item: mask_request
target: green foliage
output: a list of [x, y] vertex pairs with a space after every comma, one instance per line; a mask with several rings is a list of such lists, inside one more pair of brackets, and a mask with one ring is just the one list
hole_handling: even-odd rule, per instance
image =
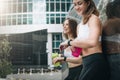
[[10, 62], [4, 59], [1, 61], [0, 59], [0, 76], [1, 78], [5, 78], [6, 76], [7, 75], [11, 73], [12, 71], [12, 67], [11, 69], [12, 66]]
[[10, 44], [7, 39], [2, 39], [4, 40], [0, 40], [0, 77], [5, 78], [8, 73], [9, 75], [12, 71], [12, 67], [11, 69], [12, 65], [9, 59], [10, 53], [11, 48], [12, 49], [10, 45]]

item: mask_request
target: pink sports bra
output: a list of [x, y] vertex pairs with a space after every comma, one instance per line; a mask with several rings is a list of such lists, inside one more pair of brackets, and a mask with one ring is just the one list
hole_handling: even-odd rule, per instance
[[82, 48], [74, 47], [75, 49], [76, 50], [72, 51], [72, 55], [75, 57], [77, 57], [81, 54], [82, 50]]

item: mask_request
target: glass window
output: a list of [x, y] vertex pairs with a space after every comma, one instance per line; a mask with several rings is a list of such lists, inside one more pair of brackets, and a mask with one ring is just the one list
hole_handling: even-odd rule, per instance
[[56, 15], [54, 14], [50, 14], [50, 17], [54, 17]]
[[15, 15], [13, 16], [12, 17], [12, 25], [16, 25], [16, 15]]
[[22, 24], [22, 16], [20, 15], [18, 15], [18, 24], [17, 22], [18, 25]]
[[71, 0], [67, 0], [65, 1], [72, 2], [72, 0]]
[[11, 16], [7, 16], [7, 25], [11, 25]]
[[7, 9], [8, 7], [7, 12], [7, 13], [11, 13], [11, 9], [12, 5], [10, 3], [6, 6], [8, 6]]
[[26, 23], [31, 24], [32, 24], [32, 15], [30, 13], [28, 16], [28, 20], [27, 18], [28, 22]]
[[67, 3], [67, 12], [69, 9], [71, 4], [69, 3]]
[[56, 40], [60, 40], [60, 38], [61, 38], [59, 34], [57, 35], [56, 36]]
[[50, 11], [54, 11], [54, 3], [50, 3]]
[[55, 42], [52, 42], [52, 46], [54, 49], [55, 45]]
[[46, 3], [46, 11], [49, 11], [49, 3]]
[[56, 16], [56, 24], [60, 24], [60, 17], [57, 18]]
[[32, 18], [28, 18], [28, 24], [32, 24]]
[[62, 17], [65, 17], [67, 15], [65, 14], [61, 14]]
[[60, 3], [56, 3], [56, 11], [60, 11]]
[[29, 3], [28, 6], [28, 12], [32, 12], [33, 8], [32, 5], [33, 7], [32, 3]]
[[1, 22], [2, 20], [0, 18], [0, 26], [2, 26]]
[[62, 3], [61, 6], [62, 11], [65, 11], [65, 3]]
[[6, 24], [6, 16], [3, 16], [1, 22], [2, 20], [2, 26], [5, 26]]
[[63, 23], [65, 19], [65, 17], [63, 17], [61, 22]]
[[18, 12], [22, 12], [22, 4], [20, 2], [18, 5]]
[[56, 41], [56, 48], [59, 48], [60, 42], [59, 40], [57, 43]]
[[50, 23], [53, 24], [55, 23], [55, 21], [54, 17], [51, 17], [50, 19]]
[[23, 12], [27, 12], [27, 3], [24, 3], [23, 6]]
[[28, 0], [28, 2], [32, 2], [32, 0]]
[[57, 17], [60, 17], [60, 14], [56, 14]]
[[23, 15], [23, 24], [27, 24], [27, 15]]
[[18, 0], [18, 2], [22, 2], [22, 0]]
[[13, 4], [13, 13], [16, 13], [16, 9], [17, 5], [15, 4]]
[[47, 24], [49, 24], [49, 17], [47, 17]]
[[27, 24], [27, 18], [23, 18], [23, 24]]
[[27, 2], [27, 0], [23, 0], [23, 2]]
[[52, 44], [53, 50], [52, 48], [53, 54], [55, 52], [59, 52], [59, 46], [62, 40], [62, 33], [54, 33], [52, 36]]

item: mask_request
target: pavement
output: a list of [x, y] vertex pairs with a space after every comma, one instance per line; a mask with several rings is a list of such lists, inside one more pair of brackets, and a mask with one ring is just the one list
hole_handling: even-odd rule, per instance
[[12, 74], [8, 75], [6, 79], [2, 79], [5, 80], [65, 80], [63, 79], [67, 76], [68, 72], [68, 69], [66, 69], [66, 71], [65, 69], [63, 73], [61, 70], [57, 72], [41, 73], [37, 73], [27, 74], [26, 73], [22, 74]]
[[0, 80], [5, 80], [7, 79], [0, 78]]

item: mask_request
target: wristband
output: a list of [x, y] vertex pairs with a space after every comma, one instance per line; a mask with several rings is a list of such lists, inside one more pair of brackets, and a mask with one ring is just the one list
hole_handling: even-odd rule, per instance
[[68, 46], [71, 46], [70, 42], [73, 40], [69, 40], [68, 42]]
[[67, 57], [64, 56], [64, 61], [66, 61]]

